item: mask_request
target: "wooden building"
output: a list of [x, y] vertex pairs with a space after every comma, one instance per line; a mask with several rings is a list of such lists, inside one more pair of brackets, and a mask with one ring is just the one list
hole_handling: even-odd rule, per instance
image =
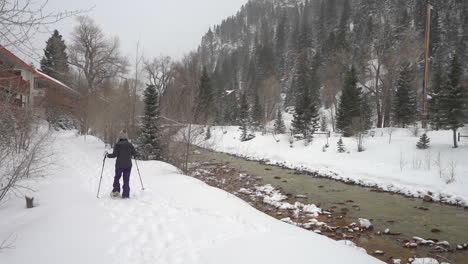
[[0, 46], [0, 96], [9, 100], [15, 107], [22, 108], [30, 108], [37, 116], [48, 119], [51, 112], [70, 113], [75, 113], [80, 94], [76, 91], [65, 84], [35, 69], [16, 56], [5, 48]]

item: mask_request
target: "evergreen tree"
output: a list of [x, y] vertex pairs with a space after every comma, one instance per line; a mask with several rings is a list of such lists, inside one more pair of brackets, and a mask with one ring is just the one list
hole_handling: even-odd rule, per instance
[[336, 37], [336, 47], [339, 49], [345, 49], [349, 46], [348, 45], [346, 41], [346, 35], [348, 28], [348, 21], [350, 17], [351, 8], [350, 4], [350, 0], [344, 0], [344, 4], [343, 8], [339, 27], [337, 36]]
[[429, 120], [431, 125], [433, 129], [438, 130], [444, 128], [444, 116], [442, 104], [442, 100], [443, 94], [446, 90], [445, 88], [448, 82], [446, 74], [442, 73], [442, 68], [440, 62], [438, 66], [435, 70], [431, 88], [429, 94], [430, 99], [428, 100], [428, 104]]
[[253, 136], [249, 131], [250, 122], [249, 113], [249, 106], [245, 93], [243, 93], [241, 97], [241, 104], [239, 112], [239, 119], [241, 134], [240, 140], [243, 141], [247, 141], [253, 138]]
[[429, 148], [430, 139], [429, 138], [425, 132], [420, 138], [416, 145], [418, 149], [425, 149]]
[[200, 80], [197, 101], [195, 111], [195, 122], [200, 123], [207, 123], [211, 121], [215, 117], [214, 114], [215, 107], [214, 102], [214, 93], [213, 95], [211, 80], [208, 74], [207, 68], [205, 66], [203, 69], [202, 75], [200, 78]]
[[320, 119], [320, 131], [322, 132], [326, 132], [328, 128], [327, 122], [327, 118], [328, 117], [324, 116]]
[[314, 133], [320, 128], [320, 119], [319, 110], [317, 104], [314, 102], [316, 101], [312, 101], [309, 107], [309, 119], [310, 124], [309, 129], [308, 127], [310, 137], [312, 138]]
[[339, 140], [337, 143], [337, 149], [339, 153], [343, 153], [347, 151], [346, 150], [342, 139], [341, 136]]
[[252, 91], [256, 91], [256, 89], [260, 86], [261, 82], [265, 80], [274, 74], [275, 66], [273, 62], [275, 61], [274, 56], [273, 50], [268, 42], [265, 44], [261, 45], [257, 48], [256, 53], [256, 64], [255, 73], [252, 87]]
[[208, 127], [206, 132], [205, 139], [205, 140], [209, 140], [211, 137], [211, 127]]
[[312, 47], [312, 31], [309, 25], [310, 21], [309, 20], [309, 14], [308, 9], [309, 11], [310, 5], [308, 1], [307, 1], [303, 9], [301, 22], [299, 30], [298, 47], [298, 52], [300, 53], [307, 52], [308, 49]]
[[286, 12], [283, 12], [283, 13], [279, 22], [276, 29], [275, 44], [275, 53], [277, 69], [279, 76], [283, 76], [285, 69], [285, 55], [287, 35], [286, 29], [287, 31], [287, 17]]
[[278, 109], [277, 114], [274, 125], [274, 130], [275, 134], [284, 134], [286, 131], [286, 127], [283, 120], [281, 109]]
[[230, 93], [232, 94], [227, 94], [223, 99], [224, 104], [225, 108], [224, 115], [224, 122], [229, 125], [238, 125], [239, 113], [238, 101], [235, 95], [235, 92]]
[[361, 102], [361, 111], [360, 118], [362, 126], [362, 131], [368, 130], [372, 128], [372, 111], [369, 103], [369, 99], [367, 95], [362, 95]]
[[66, 46], [64, 41], [62, 37], [56, 29], [46, 43], [46, 47], [44, 50], [44, 56], [40, 62], [40, 68], [42, 72], [56, 79], [65, 83], [68, 81], [69, 68], [68, 65], [68, 56], [66, 52]]
[[410, 67], [408, 64], [401, 69], [399, 78], [397, 82], [396, 91], [392, 109], [393, 115], [392, 114], [393, 123], [404, 128], [408, 125], [412, 124], [416, 121], [417, 115], [417, 110], [416, 97], [414, 89], [410, 85], [413, 78]]
[[349, 136], [353, 135], [353, 128], [352, 126], [353, 120], [360, 119], [363, 115], [366, 107], [363, 107], [363, 96], [361, 88], [357, 87], [357, 78], [356, 73], [354, 67], [351, 67], [347, 74], [338, 107], [337, 114], [337, 118], [336, 124], [337, 128], [343, 132], [345, 136]]
[[299, 59], [298, 63], [298, 67], [295, 80], [296, 89], [295, 110], [294, 115], [293, 113], [292, 127], [295, 134], [302, 134], [306, 140], [310, 140], [318, 125], [319, 118], [317, 106], [310, 94], [311, 92], [311, 86], [312, 82], [306, 56], [302, 55]]
[[462, 70], [461, 65], [458, 60], [457, 56], [454, 56], [453, 60], [452, 60], [450, 72], [448, 78], [448, 83], [446, 87], [446, 92], [442, 94], [444, 94], [441, 105], [443, 109], [445, 127], [453, 131], [453, 138], [454, 148], [458, 147], [456, 134], [458, 129], [464, 126], [465, 117], [466, 97], [466, 93], [465, 88], [461, 84]]
[[139, 148], [138, 152], [141, 157], [146, 160], [162, 160], [162, 151], [160, 130], [159, 121], [159, 116], [158, 95], [156, 89], [154, 85], [148, 85], [144, 93], [144, 101], [145, 105], [144, 114], [142, 122], [141, 132], [141, 136], [139, 140]]
[[259, 97], [258, 95], [255, 95], [254, 106], [253, 104], [251, 116], [252, 122], [252, 126], [257, 130], [261, 130], [261, 129], [263, 126], [264, 118], [264, 114], [262, 106], [260, 102]]

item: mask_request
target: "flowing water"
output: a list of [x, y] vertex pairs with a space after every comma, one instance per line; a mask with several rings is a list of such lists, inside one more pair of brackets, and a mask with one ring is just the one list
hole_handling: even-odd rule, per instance
[[[307, 196], [306, 201], [318, 205], [322, 208], [337, 211], [344, 210], [348, 211], [347, 215], [352, 218], [370, 218], [376, 231], [390, 229], [392, 233], [402, 233], [401, 238], [410, 238], [417, 236], [426, 239], [436, 239], [440, 241], [449, 241], [454, 248], [458, 244], [468, 243], [468, 210], [460, 207], [427, 202], [394, 194], [378, 192], [370, 188], [347, 184], [330, 179], [315, 177], [295, 171], [274, 166], [265, 165], [255, 161], [250, 161], [225, 154], [199, 150], [195, 160], [202, 161], [209, 161], [229, 164], [229, 166], [241, 172], [245, 172], [249, 174], [262, 177], [262, 184], [270, 184], [288, 193]], [[394, 242], [390, 243], [387, 239], [378, 239], [368, 242], [388, 249], [394, 247], [393, 252], [403, 244]], [[463, 251], [448, 255], [453, 263], [468, 263], [468, 251]], [[352, 199], [353, 203], [345, 202]], [[437, 230], [441, 232], [432, 232]]]

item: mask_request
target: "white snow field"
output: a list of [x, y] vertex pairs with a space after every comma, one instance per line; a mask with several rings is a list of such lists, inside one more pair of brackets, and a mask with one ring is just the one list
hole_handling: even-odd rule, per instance
[[383, 263], [357, 249], [274, 219], [256, 210], [243, 201], [221, 190], [213, 188], [193, 178], [179, 174], [176, 168], [161, 162], [139, 162], [146, 190], [141, 190], [135, 166], [132, 173], [131, 182], [131, 200], [114, 199], [109, 198], [114, 170], [114, 160], [107, 160], [104, 172], [102, 196], [98, 201], [96, 196], [105, 145], [93, 137], [77, 137], [71, 132], [58, 132], [53, 145], [56, 163], [46, 178], [36, 180], [33, 185], [38, 191], [33, 194], [38, 206], [32, 209], [25, 209], [24, 198], [12, 198], [0, 206], [0, 240], [12, 236], [14, 242], [12, 248], [0, 250], [0, 264], [21, 264], [28, 263], [45, 264], [122, 263], [129, 264], [198, 263], [202, 264], [217, 263], [361, 263]]
[[[415, 147], [420, 137], [414, 136], [412, 129], [403, 129], [393, 128], [391, 132], [391, 143], [389, 143], [389, 135], [390, 129], [374, 129], [375, 137], [365, 137], [364, 142], [365, 152], [358, 153], [355, 138], [343, 138], [344, 144], [348, 153], [338, 153], [337, 146], [340, 135], [333, 135], [329, 140], [329, 148], [323, 153], [323, 147], [327, 142], [326, 135], [317, 135], [309, 146], [305, 146], [303, 141], [295, 141], [292, 149], [290, 145], [288, 135], [263, 135], [258, 132], [253, 140], [245, 142], [239, 140], [241, 133], [238, 127], [212, 127], [211, 132], [212, 138], [205, 142], [203, 134], [197, 141], [197, 145], [220, 152], [231, 154], [253, 160], [264, 160], [271, 164], [280, 164], [290, 168], [295, 168], [312, 172], [317, 172], [321, 175], [343, 181], [356, 183], [366, 186], [378, 187], [383, 190], [402, 193], [409, 196], [418, 197], [431, 196], [433, 200], [454, 204], [468, 205], [468, 138], [462, 138], [457, 149], [452, 148], [452, 131], [433, 131], [427, 133], [431, 140], [429, 150], [420, 150]], [[284, 114], [287, 126], [291, 118], [289, 114]], [[461, 132], [468, 136], [468, 127]], [[419, 135], [425, 132], [420, 129]]]

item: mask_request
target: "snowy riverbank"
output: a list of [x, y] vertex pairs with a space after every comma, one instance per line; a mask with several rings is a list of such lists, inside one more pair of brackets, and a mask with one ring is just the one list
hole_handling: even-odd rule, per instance
[[24, 208], [24, 198], [12, 198], [0, 206], [0, 238], [5, 238], [13, 234], [13, 248], [1, 250], [0, 263], [18, 264], [23, 263], [114, 263], [306, 263], [379, 263], [381, 262], [354, 248], [274, 219], [259, 212], [240, 199], [223, 191], [211, 187], [196, 179], [179, 174], [176, 168], [161, 162], [139, 162], [140, 168], [147, 191], [141, 191], [137, 174], [135, 169], [131, 181], [132, 192], [130, 200], [113, 200], [108, 197], [112, 180], [114, 165], [112, 160], [108, 160], [105, 167], [101, 200], [97, 200], [95, 194], [99, 181], [104, 145], [95, 138], [76, 137], [72, 132], [59, 132], [53, 146], [56, 163], [51, 169], [47, 178], [35, 180], [34, 186], [38, 191], [33, 194], [39, 206], [29, 210]]
[[419, 150], [415, 146], [420, 137], [413, 136], [413, 132], [409, 129], [383, 129], [375, 130], [375, 137], [366, 137], [364, 141], [365, 152], [357, 152], [357, 145], [354, 138], [343, 138], [347, 153], [338, 153], [337, 148], [338, 135], [333, 135], [329, 140], [329, 147], [324, 153], [323, 148], [327, 142], [326, 135], [318, 135], [309, 146], [305, 146], [303, 141], [296, 141], [291, 149], [288, 135], [262, 135], [258, 132], [253, 140], [245, 142], [240, 142], [240, 132], [238, 127], [212, 127], [211, 132], [212, 137], [208, 141], [198, 140], [198, 145], [216, 151], [230, 154], [253, 160], [263, 160], [270, 164], [274, 164], [296, 169], [315, 172], [323, 176], [339, 180], [377, 188], [386, 191], [396, 192], [415, 197], [422, 197], [429, 196], [434, 200], [446, 203], [468, 205], [468, 139], [463, 139], [458, 149], [452, 149], [451, 131], [438, 131], [428, 132], [431, 142], [429, 150]]

